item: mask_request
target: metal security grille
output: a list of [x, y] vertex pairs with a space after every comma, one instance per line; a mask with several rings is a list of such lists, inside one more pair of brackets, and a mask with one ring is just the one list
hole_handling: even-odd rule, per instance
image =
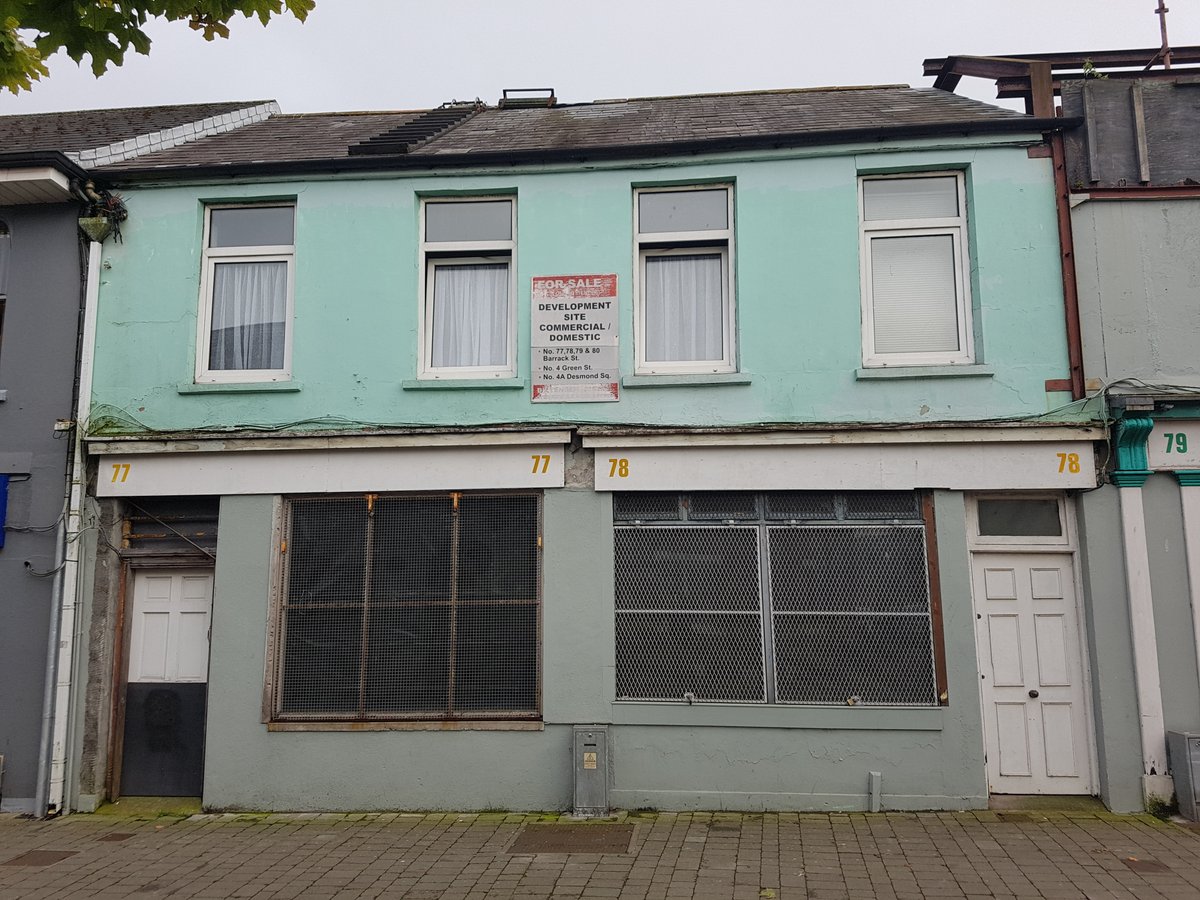
[[616, 692], [623, 699], [765, 702], [801, 704], [936, 705], [938, 696], [925, 524], [919, 495], [913, 492], [790, 492], [763, 493], [615, 494]]
[[756, 529], [740, 527], [693, 528], [669, 526], [656, 528], [618, 527], [616, 531], [616, 604], [617, 694], [625, 698], [765, 701], [763, 657], [759, 549]]
[[299, 498], [289, 501], [280, 625], [275, 713], [279, 719], [412, 719], [537, 717], [540, 706], [540, 503], [537, 494], [453, 494], [430, 496], [371, 495], [330, 498]]

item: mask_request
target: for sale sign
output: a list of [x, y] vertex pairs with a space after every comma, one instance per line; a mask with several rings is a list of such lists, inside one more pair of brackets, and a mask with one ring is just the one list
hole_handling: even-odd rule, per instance
[[617, 296], [617, 275], [536, 276], [532, 280], [531, 302], [532, 398], [532, 402], [592, 402], [615, 401], [619, 399], [619, 378]]

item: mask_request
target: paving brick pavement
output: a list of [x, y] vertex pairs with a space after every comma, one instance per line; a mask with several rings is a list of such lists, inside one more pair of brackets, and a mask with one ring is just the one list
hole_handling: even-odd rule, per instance
[[[680, 900], [942, 900], [949, 898], [1162, 898], [1200, 900], [1200, 832], [1143, 816], [1064, 813], [1009, 814], [985, 811], [965, 813], [801, 814], [699, 814], [633, 813], [620, 819], [635, 826], [628, 854], [512, 854], [507, 850], [524, 827], [557, 817], [516, 814], [206, 814], [177, 819], [78, 815], [42, 822], [0, 815], [0, 900], [39, 900], [43, 898], [255, 898], [389, 898], [471, 900], [478, 898]], [[31, 851], [70, 853], [56, 861]]]

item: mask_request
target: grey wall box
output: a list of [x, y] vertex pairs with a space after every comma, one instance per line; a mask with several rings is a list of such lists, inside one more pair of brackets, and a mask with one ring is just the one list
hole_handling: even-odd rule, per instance
[[1200, 734], [1181, 732], [1167, 732], [1168, 754], [1174, 780], [1180, 813], [1191, 821], [1200, 821]]
[[604, 816], [608, 814], [608, 777], [607, 726], [577, 725], [573, 727], [574, 815], [579, 816]]

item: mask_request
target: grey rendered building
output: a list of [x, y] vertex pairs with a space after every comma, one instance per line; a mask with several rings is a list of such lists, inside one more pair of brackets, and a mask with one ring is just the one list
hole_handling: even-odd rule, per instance
[[43, 814], [58, 811], [66, 761], [64, 741], [69, 683], [73, 606], [73, 591], [75, 548], [81, 503], [76, 462], [73, 424], [80, 390], [79, 359], [88, 293], [89, 257], [95, 261], [99, 245], [80, 231], [79, 218], [105, 196], [86, 193], [90, 169], [259, 120], [275, 109], [274, 103], [219, 103], [0, 117], [0, 349], [0, 609], [0, 811]]
[[[1200, 156], [1195, 139], [1200, 132], [1200, 47], [926, 60], [926, 74], [938, 76], [938, 86], [951, 89], [961, 74], [995, 78], [999, 97], [1023, 98], [1032, 106], [1061, 97], [1059, 113], [1067, 124], [1056, 156], [1065, 291], [1072, 347], [1072, 388], [1077, 399], [1104, 411], [1112, 424], [1110, 441], [1096, 446], [1098, 466], [1106, 473], [1100, 486], [1077, 497], [1080, 547], [1099, 756], [1103, 762], [1100, 793], [1111, 809], [1126, 810], [1168, 801], [1177, 789], [1181, 808], [1195, 810], [1188, 761], [1168, 756], [1168, 733], [1200, 733], [1200, 343]], [[1141, 795], [1133, 788], [1137, 780], [1120, 774], [1141, 774]]]

